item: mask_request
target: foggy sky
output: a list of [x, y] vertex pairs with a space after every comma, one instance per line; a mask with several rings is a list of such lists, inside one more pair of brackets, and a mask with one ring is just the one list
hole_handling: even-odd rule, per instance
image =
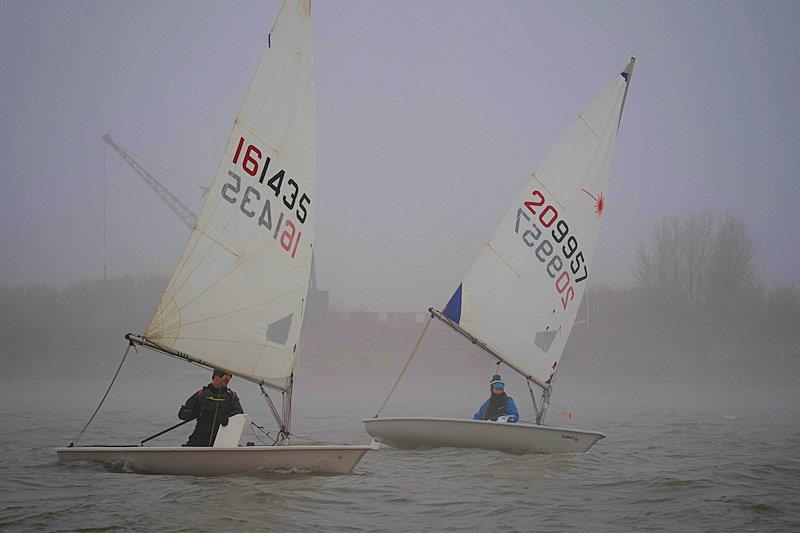
[[[701, 210], [740, 214], [754, 235], [763, 274], [770, 281], [800, 283], [800, 179], [800, 97], [800, 2], [428, 2], [315, 2], [318, 169], [316, 258], [319, 281], [340, 307], [417, 311], [446, 301], [534, 168], [572, 120], [633, 55], [637, 61], [617, 143], [593, 283], [627, 284], [636, 243], [659, 215]], [[104, 259], [103, 189], [106, 181], [108, 274], [171, 273], [188, 235], [188, 230], [100, 138], [105, 132], [136, 153], [207, 185], [211, 181], [267, 34], [281, 3], [274, 1], [209, 3], [169, 2], [26, 2], [0, 0], [0, 162], [0, 281], [62, 283], [101, 276]], [[179, 182], [163, 182], [198, 212], [202, 199]]]

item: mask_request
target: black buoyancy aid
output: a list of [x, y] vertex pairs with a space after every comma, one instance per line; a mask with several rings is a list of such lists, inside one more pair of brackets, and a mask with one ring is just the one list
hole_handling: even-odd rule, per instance
[[506, 407], [508, 396], [504, 391], [502, 394], [492, 394], [483, 417], [484, 420], [497, 420], [498, 417], [506, 415]]

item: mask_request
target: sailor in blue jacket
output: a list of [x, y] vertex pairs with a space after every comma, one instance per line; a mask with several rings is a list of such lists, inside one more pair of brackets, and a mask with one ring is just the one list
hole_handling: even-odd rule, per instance
[[497, 421], [499, 417], [507, 417], [506, 422], [517, 422], [519, 419], [519, 414], [516, 406], [514, 400], [505, 393], [505, 385], [499, 375], [494, 375], [490, 384], [491, 396], [483, 404], [473, 417], [474, 420], [488, 420]]

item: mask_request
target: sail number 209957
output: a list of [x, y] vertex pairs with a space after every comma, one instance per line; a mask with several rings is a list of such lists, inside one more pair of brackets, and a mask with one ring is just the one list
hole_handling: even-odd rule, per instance
[[[270, 156], [264, 157], [261, 149], [254, 145], [247, 143], [244, 137], [240, 137], [236, 150], [231, 162], [235, 165], [237, 172], [229, 169], [228, 174], [232, 181], [224, 184], [221, 191], [222, 197], [231, 204], [239, 204], [240, 211], [246, 216], [257, 220], [258, 225], [272, 232], [272, 236], [291, 257], [295, 256], [302, 233], [290, 215], [295, 215], [301, 225], [306, 221], [311, 200], [307, 194], [301, 191], [298, 183], [292, 178], [286, 179], [285, 170], [280, 169], [266, 181], [266, 191], [263, 186], [265, 182], [271, 161]], [[237, 173], [239, 166], [248, 175], [256, 179], [249, 185], [243, 182], [243, 178]], [[270, 191], [279, 201], [273, 214], [273, 206], [269, 201]], [[284, 214], [284, 208], [290, 210], [289, 214]], [[256, 180], [262, 187], [256, 186]]]
[[[575, 294], [570, 273], [575, 276], [574, 283], [583, 282], [588, 276], [588, 271], [583, 254], [574, 235], [569, 235], [569, 227], [564, 220], [560, 219], [556, 208], [547, 203], [541, 191], [533, 189], [531, 199], [523, 202], [523, 206], [518, 209], [516, 218], [515, 231], [521, 238], [522, 242], [532, 250], [536, 258], [542, 263], [546, 263], [546, 271], [549, 277], [555, 280], [555, 288], [561, 299], [563, 310], [567, 309]], [[550, 230], [550, 235], [542, 239], [543, 232], [532, 217], [536, 217], [538, 222], [545, 228]], [[565, 262], [569, 263], [569, 270], [565, 269]], [[555, 245], [547, 237], [552, 237]], [[522, 224], [523, 218], [528, 224]]]

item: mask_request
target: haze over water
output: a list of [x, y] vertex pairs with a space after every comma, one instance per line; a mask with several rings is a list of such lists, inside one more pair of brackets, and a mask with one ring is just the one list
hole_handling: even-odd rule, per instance
[[[605, 355], [588, 358], [566, 358], [549, 417], [549, 423], [603, 431], [607, 436], [586, 454], [574, 456], [513, 455], [477, 450], [404, 451], [387, 448], [369, 453], [350, 476], [315, 476], [287, 473], [259, 477], [203, 478], [158, 476], [111, 472], [100, 466], [57, 462], [52, 446], [67, 444], [83, 424], [105, 386], [105, 380], [89, 380], [79, 372], [15, 379], [7, 389], [2, 416], [8, 422], [3, 450], [0, 527], [27, 529], [107, 528], [129, 530], [191, 530], [244, 528], [457, 530], [482, 529], [555, 531], [573, 528], [587, 530], [790, 530], [800, 527], [800, 460], [800, 404], [796, 391], [797, 361], [774, 370], [725, 356], [712, 362], [683, 354], [651, 354], [638, 357]], [[369, 442], [359, 420], [372, 415], [391, 384], [405, 354], [397, 351], [395, 367], [364, 370], [364, 364], [339, 353], [316, 371], [301, 365], [297, 381], [294, 430], [300, 435], [329, 442]], [[130, 359], [116, 392], [81, 443], [132, 443], [174, 423], [179, 404], [208, 378], [206, 373], [148, 353]], [[469, 417], [487, 394], [486, 383], [495, 366], [466, 346], [450, 353], [421, 351], [387, 409], [388, 414]], [[232, 380], [247, 410], [269, 429], [273, 425], [254, 386]], [[510, 393], [517, 401], [524, 419], [533, 416], [524, 384], [508, 375]], [[154, 442], [163, 445], [181, 444], [189, 433], [181, 429]], [[437, 360], [465, 362], [444, 372]], [[574, 412], [572, 420], [559, 415], [564, 410]], [[3, 375], [17, 376], [4, 363]], [[242, 440], [256, 440], [249, 431]]]
[[[591, 97], [635, 55], [637, 62], [619, 136], [592, 284], [592, 302], [561, 360], [548, 424], [601, 431], [607, 436], [586, 454], [574, 456], [512, 455], [479, 450], [371, 451], [349, 476], [317, 476], [294, 472], [212, 478], [143, 475], [57, 461], [53, 448], [70, 443], [95, 408], [125, 348], [123, 333], [143, 330], [185, 242], [187, 230], [100, 140], [106, 132], [134, 152], [207, 186], [280, 2], [192, 3], [20, 2], [0, 1], [0, 115], [0, 162], [0, 366], [5, 388], [0, 414], [5, 422], [0, 448], [0, 529], [7, 530], [420, 530], [800, 530], [800, 296], [791, 283], [800, 283], [799, 101], [800, 5], [796, 2], [614, 2], [424, 3], [316, 2], [318, 158], [317, 274], [336, 311], [417, 312], [445, 303], [532, 169]], [[360, 420], [374, 414], [417, 338], [420, 323], [399, 332], [383, 324], [343, 327], [345, 313], [330, 313], [328, 328], [310, 329], [298, 362], [294, 406], [294, 442], [369, 443]], [[677, 216], [677, 227], [734, 216], [752, 249], [753, 281], [702, 300], [686, 277], [669, 280], [693, 297], [688, 306], [652, 296], [636, 276], [637, 244], [648, 241], [661, 216]], [[209, 379], [208, 372], [144, 351], [131, 354], [111, 395], [80, 444], [132, 444], [175, 423], [179, 405]], [[435, 325], [384, 414], [470, 417], [485, 398], [494, 363]], [[274, 425], [255, 386], [233, 379], [246, 410], [268, 429]], [[525, 421], [534, 417], [525, 385], [505, 367], [500, 367]], [[186, 181], [159, 174], [182, 199], [198, 209], [202, 198]], [[152, 442], [178, 446], [191, 431], [187, 426]]]

